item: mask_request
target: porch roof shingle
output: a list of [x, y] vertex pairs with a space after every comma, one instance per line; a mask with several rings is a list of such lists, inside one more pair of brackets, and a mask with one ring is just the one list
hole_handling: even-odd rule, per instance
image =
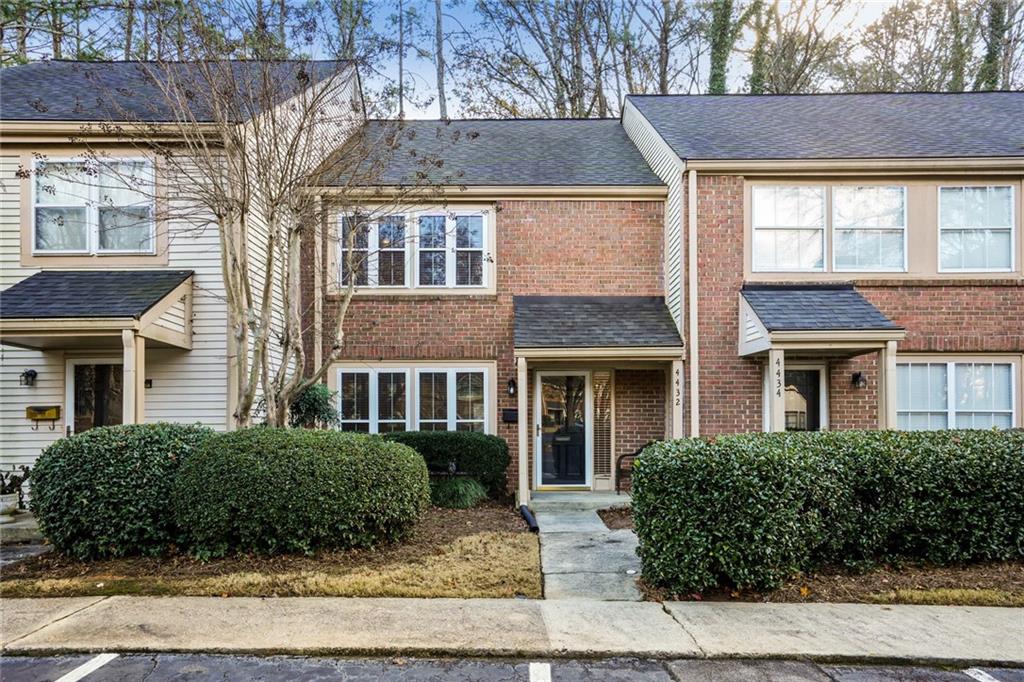
[[605, 296], [514, 296], [514, 345], [518, 348], [632, 347], [649, 347], [682, 348], [682, 341], [663, 297]]
[[37, 273], [0, 292], [0, 319], [79, 318], [138, 318], [194, 273], [190, 270], [165, 270], [115, 271], [91, 270], [87, 271], [45, 271]]
[[893, 322], [857, 291], [852, 284], [745, 284], [742, 289], [742, 295], [768, 331], [848, 331], [899, 330], [904, 329]]

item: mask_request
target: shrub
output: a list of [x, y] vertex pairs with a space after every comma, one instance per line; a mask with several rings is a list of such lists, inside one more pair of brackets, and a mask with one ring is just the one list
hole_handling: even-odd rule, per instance
[[42, 533], [58, 550], [80, 559], [161, 553], [178, 540], [174, 517], [168, 504], [176, 471], [213, 433], [204, 427], [160, 423], [95, 428], [55, 442], [43, 451], [32, 470], [32, 508]]
[[659, 443], [647, 448], [634, 464], [632, 505], [645, 581], [677, 593], [698, 592], [714, 586], [771, 589], [798, 572], [835, 564], [860, 565], [883, 561], [922, 560], [938, 564], [1020, 557], [1024, 550], [1024, 433], [987, 431], [899, 432], [893, 431], [844, 431], [809, 434], [750, 434], [719, 437], [713, 441], [693, 439]]
[[374, 436], [319, 430], [255, 427], [217, 435], [183, 465], [176, 482], [173, 499], [176, 516], [194, 554], [202, 558], [218, 557], [234, 551], [266, 553], [298, 552], [309, 553], [321, 548], [367, 547], [404, 538], [429, 503], [429, 478], [423, 461], [412, 449]]
[[339, 418], [335, 403], [336, 392], [332, 392], [325, 384], [317, 383], [309, 386], [300, 393], [291, 404], [289, 415], [289, 423], [292, 427], [321, 428], [336, 426], [339, 422]]
[[431, 501], [434, 506], [447, 508], [464, 509], [473, 507], [488, 498], [487, 490], [475, 479], [467, 477], [457, 477], [453, 478], [443, 478], [431, 481]]
[[386, 434], [387, 439], [410, 446], [422, 455], [431, 472], [449, 472], [453, 462], [456, 471], [475, 478], [493, 495], [502, 495], [507, 489], [506, 470], [510, 462], [507, 442], [499, 437], [475, 432], [419, 431]]

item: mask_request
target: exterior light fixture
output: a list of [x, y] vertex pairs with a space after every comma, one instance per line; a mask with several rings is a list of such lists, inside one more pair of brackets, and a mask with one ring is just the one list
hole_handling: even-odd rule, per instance
[[509, 396], [515, 396], [517, 392], [517, 383], [515, 379], [510, 379], [507, 384], [507, 390]]
[[856, 388], [861, 389], [866, 388], [868, 382], [863, 372], [853, 372], [851, 380], [851, 385]]
[[20, 385], [30, 387], [34, 386], [38, 375], [37, 371], [33, 369], [26, 369], [20, 374], [19, 379]]

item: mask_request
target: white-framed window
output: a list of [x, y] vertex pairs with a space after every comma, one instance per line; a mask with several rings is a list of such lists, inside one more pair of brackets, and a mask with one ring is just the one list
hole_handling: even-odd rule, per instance
[[349, 280], [347, 261], [350, 247], [353, 253], [353, 272], [356, 286], [371, 288], [442, 289], [487, 287], [490, 274], [488, 252], [491, 214], [481, 210], [422, 210], [370, 219], [354, 214], [341, 214], [338, 245], [340, 280], [345, 285]]
[[486, 367], [400, 367], [362, 368], [340, 368], [337, 373], [338, 403], [341, 430], [368, 433], [382, 433], [411, 430], [464, 431], [488, 432], [487, 397], [489, 393], [490, 372]]
[[939, 272], [965, 272], [1008, 271], [1014, 268], [1014, 188], [1009, 185], [988, 186], [943, 186], [939, 188], [938, 222], [939, 226]]
[[752, 247], [754, 271], [824, 271], [825, 258], [826, 188], [822, 186], [789, 186], [757, 185], [752, 188], [752, 220], [753, 242]]
[[32, 184], [32, 249], [34, 254], [50, 255], [93, 254], [151, 254], [155, 252], [154, 170], [152, 162], [145, 159], [119, 158], [96, 162], [72, 159], [35, 161]]
[[832, 193], [833, 270], [838, 271], [906, 271], [906, 247], [907, 213], [906, 188], [899, 186], [833, 186]]
[[906, 430], [1011, 428], [1019, 423], [1015, 409], [1017, 388], [1015, 384], [1016, 364], [1010, 361], [984, 360], [943, 361], [938, 360], [911, 362], [897, 361], [897, 427]]

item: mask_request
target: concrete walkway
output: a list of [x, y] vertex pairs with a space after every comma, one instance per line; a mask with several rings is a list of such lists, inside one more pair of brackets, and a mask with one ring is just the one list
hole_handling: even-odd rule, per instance
[[559, 658], [632, 656], [658, 658], [802, 658], [827, 661], [910, 662], [934, 665], [1024, 665], [1024, 610], [1001, 608], [800, 604], [604, 602], [578, 599], [540, 600], [140, 597], [49, 599], [5, 599], [0, 604], [3, 653], [35, 655], [109, 651], [115, 652], [410, 656], [470, 656]]
[[629, 504], [629, 496], [610, 493], [534, 493], [530, 504], [538, 523], [545, 599], [579, 598], [612, 601], [640, 601], [642, 596], [635, 583], [640, 571], [640, 561], [636, 554], [637, 539], [632, 530], [609, 530], [595, 511], [599, 509]]

